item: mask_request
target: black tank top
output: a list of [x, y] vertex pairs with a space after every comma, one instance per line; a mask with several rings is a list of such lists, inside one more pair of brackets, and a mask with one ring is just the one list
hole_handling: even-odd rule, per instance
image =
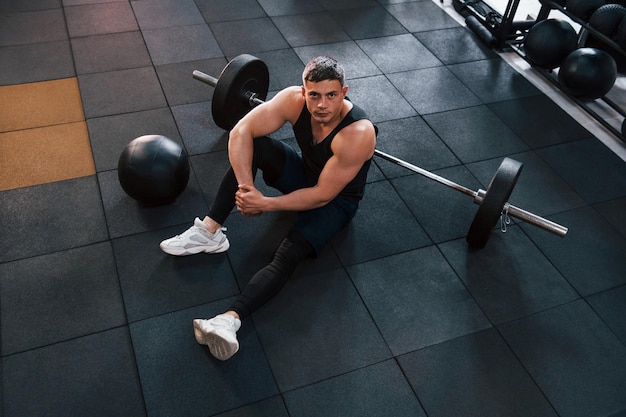
[[[323, 168], [332, 155], [331, 145], [334, 138], [339, 131], [352, 123], [364, 119], [368, 119], [366, 113], [360, 108], [355, 105], [353, 107], [327, 137], [317, 144], [313, 144], [313, 136], [311, 126], [311, 115], [305, 105], [297, 121], [293, 126], [293, 130], [298, 144], [302, 152], [302, 156], [306, 169], [316, 178], [318, 178]], [[371, 162], [371, 157], [363, 165], [358, 173], [352, 181], [348, 183], [344, 189], [340, 192], [339, 196], [355, 201], [361, 200], [363, 196], [368, 172]], [[378, 129], [375, 127], [377, 133]]]

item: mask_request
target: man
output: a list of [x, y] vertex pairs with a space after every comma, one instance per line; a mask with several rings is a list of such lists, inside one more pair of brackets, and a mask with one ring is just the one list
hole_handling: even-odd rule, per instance
[[[239, 350], [236, 334], [243, 320], [277, 293], [292, 274], [299, 262], [310, 256], [315, 256], [354, 216], [363, 195], [367, 174], [375, 148], [377, 130], [362, 110], [346, 99], [347, 88], [343, 68], [331, 57], [316, 57], [307, 64], [303, 73], [303, 87], [287, 87], [270, 100], [256, 107], [238, 122], [229, 135], [228, 153], [231, 166], [224, 177], [208, 214], [203, 220], [196, 218], [193, 226], [182, 234], [161, 242], [160, 246], [165, 253], [181, 256], [203, 252], [215, 254], [229, 249], [229, 242], [223, 232], [222, 225], [234, 206], [245, 216], [255, 216], [272, 211], [298, 211], [295, 223], [277, 250], [271, 263], [255, 274], [227, 311], [209, 320], [197, 319], [193, 321], [195, 337], [198, 343], [208, 345], [210, 352], [220, 360], [227, 360]], [[302, 156], [289, 146], [266, 136], [280, 129], [287, 122], [292, 125]], [[264, 196], [253, 184], [257, 169], [262, 170], [264, 181], [284, 194], [273, 197]]]

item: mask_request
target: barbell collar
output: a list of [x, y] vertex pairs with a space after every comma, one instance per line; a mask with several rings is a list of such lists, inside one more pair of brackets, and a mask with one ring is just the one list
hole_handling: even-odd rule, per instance
[[258, 94], [253, 92], [248, 91], [246, 94], [250, 107], [255, 107], [259, 105], [264, 103], [264, 101], [259, 98], [258, 99]]
[[[198, 70], [194, 70], [192, 74], [194, 78], [205, 83], [214, 87], [216, 86], [219, 80], [212, 76], [202, 72]], [[257, 93], [249, 91], [245, 92], [245, 97], [246, 97], [250, 106], [250, 107], [254, 107], [264, 103], [264, 101], [259, 98]]]
[[539, 227], [560, 237], [564, 237], [568, 232], [568, 228], [542, 217], [515, 206], [507, 202], [502, 210], [511, 216], [521, 220]]
[[[508, 213], [509, 215], [518, 219], [534, 225], [563, 238], [568, 232], [568, 228], [528, 211], [506, 202], [503, 207], [503, 213]], [[486, 191], [480, 188], [476, 193], [474, 200], [476, 204], [480, 205], [483, 201]]]

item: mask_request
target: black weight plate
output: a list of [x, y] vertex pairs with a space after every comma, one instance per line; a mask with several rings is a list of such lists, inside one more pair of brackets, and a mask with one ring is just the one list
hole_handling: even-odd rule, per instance
[[243, 54], [236, 57], [227, 64], [220, 75], [213, 94], [212, 103], [212, 115], [215, 122], [218, 126], [226, 130], [230, 130], [243, 117], [253, 108], [249, 102], [248, 92], [256, 93], [257, 98], [265, 100], [269, 87], [269, 72], [265, 63], [259, 59], [249, 54]]
[[500, 217], [504, 207], [510, 196], [517, 182], [523, 166], [521, 162], [509, 158], [505, 158], [492, 178], [487, 189], [482, 202], [479, 207], [467, 234], [466, 239], [470, 247], [479, 248], [483, 248], [486, 244], [492, 230]]

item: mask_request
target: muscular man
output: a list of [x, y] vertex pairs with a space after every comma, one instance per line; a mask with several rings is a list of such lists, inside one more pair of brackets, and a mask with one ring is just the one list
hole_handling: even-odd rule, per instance
[[[228, 153], [231, 166], [224, 177], [208, 214], [203, 220], [196, 218], [193, 226], [182, 234], [163, 241], [160, 246], [165, 253], [181, 256], [199, 253], [219, 253], [229, 249], [229, 243], [221, 227], [234, 206], [245, 216], [253, 216], [272, 211], [293, 211], [298, 213], [295, 223], [277, 250], [272, 261], [255, 274], [227, 311], [210, 319], [194, 319], [193, 324], [197, 343], [208, 345], [210, 352], [220, 360], [227, 360], [239, 350], [236, 334], [243, 320], [280, 291], [299, 263], [309, 256], [315, 256], [354, 216], [363, 195], [367, 174], [375, 149], [377, 129], [367, 118], [364, 111], [346, 99], [347, 88], [343, 68], [331, 57], [316, 57], [307, 64], [303, 73], [303, 87], [287, 87], [269, 101], [256, 107], [238, 122], [229, 134]], [[266, 136], [280, 128], [287, 122], [291, 124], [301, 152], [301, 157], [292, 147]], [[257, 168], [262, 171], [265, 182], [283, 194], [275, 197], [264, 196], [253, 184]]]

